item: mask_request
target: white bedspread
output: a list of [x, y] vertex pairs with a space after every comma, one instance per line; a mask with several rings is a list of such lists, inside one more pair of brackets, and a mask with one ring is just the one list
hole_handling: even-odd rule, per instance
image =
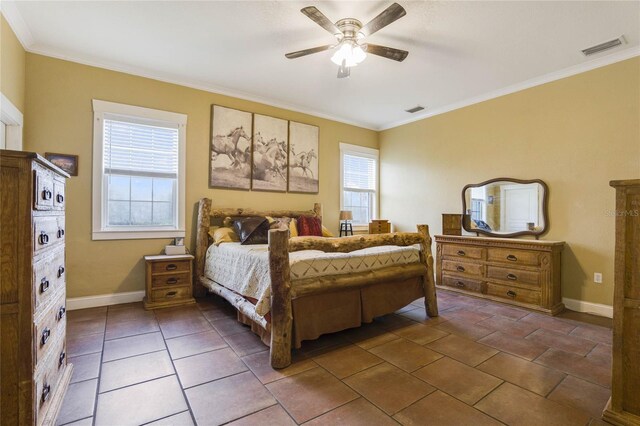
[[[257, 299], [256, 312], [263, 317], [270, 310], [270, 282], [267, 245], [240, 245], [240, 243], [224, 243], [219, 246], [210, 246], [207, 252], [205, 270], [206, 277], [244, 296]], [[381, 246], [358, 250], [348, 253], [327, 253], [315, 250], [304, 250], [290, 253], [291, 277], [293, 287], [297, 280], [328, 275], [336, 275], [367, 271], [397, 265], [419, 262], [419, 246]]]

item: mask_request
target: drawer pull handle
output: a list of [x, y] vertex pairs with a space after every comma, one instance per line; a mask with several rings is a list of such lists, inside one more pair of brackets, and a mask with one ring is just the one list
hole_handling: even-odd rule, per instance
[[166, 266], [166, 270], [170, 271], [175, 270], [177, 269], [177, 265], [172, 263], [173, 264], [169, 264]]
[[43, 245], [48, 244], [49, 240], [49, 237], [45, 231], [41, 231], [41, 232], [38, 239], [39, 240], [39, 244]]
[[50, 190], [46, 189], [45, 188], [42, 192], [42, 199], [44, 200], [48, 200], [52, 198], [52, 193]]
[[41, 281], [40, 288], [40, 293], [43, 293], [49, 289], [49, 286], [50, 284], [46, 277], [43, 277]]
[[48, 384], [47, 384], [43, 386], [43, 388], [41, 398], [42, 403], [43, 403], [48, 400], [49, 396], [50, 396], [51, 386]]
[[170, 298], [175, 297], [177, 295], [177, 291], [171, 291], [166, 293], [165, 297]]
[[462, 266], [457, 266], [456, 269], [459, 272], [465, 272], [465, 268]]
[[464, 288], [465, 286], [465, 284], [463, 282], [459, 281], [457, 281], [456, 284], [456, 286], [460, 288]]
[[64, 273], [65, 271], [65, 268], [62, 266], [60, 266], [58, 270], [58, 273], [57, 274], [59, 279]]
[[65, 234], [65, 232], [63, 228], [59, 228], [57, 232], [57, 236], [58, 238], [62, 238]]
[[166, 281], [167, 284], [176, 284], [178, 281], [178, 279], [174, 277], [170, 278], [169, 277]]
[[457, 253], [457, 255], [461, 256], [465, 256], [467, 254], [462, 250], [458, 250]]
[[41, 342], [41, 346], [44, 346], [47, 342], [50, 337], [51, 333], [50, 329], [49, 328], [45, 328], [45, 329], [42, 333]]
[[517, 257], [514, 255], [511, 254], [507, 256], [506, 259], [510, 261], [517, 261]]
[[510, 280], [517, 280], [517, 276], [515, 274], [509, 273], [507, 275], [507, 279]]
[[66, 312], [66, 308], [65, 306], [61, 306], [59, 309], [57, 316], [57, 320], [59, 321], [64, 317]]
[[511, 290], [510, 290], [506, 292], [507, 296], [512, 297], [510, 298], [515, 298], [517, 295], [517, 293]]
[[63, 350], [59, 356], [59, 366], [62, 366], [66, 357], [66, 354]]
[[63, 203], [64, 201], [64, 196], [61, 194], [57, 194], [56, 197], [56, 201], [59, 203]]

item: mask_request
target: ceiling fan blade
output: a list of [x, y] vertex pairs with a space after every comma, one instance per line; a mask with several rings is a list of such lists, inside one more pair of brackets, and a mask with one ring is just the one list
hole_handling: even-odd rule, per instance
[[310, 6], [302, 9], [301, 8], [301, 12], [315, 22], [320, 26], [329, 32], [334, 35], [341, 35], [342, 33], [334, 23], [330, 21], [327, 17], [314, 6]]
[[407, 57], [409, 52], [404, 50], [397, 49], [373, 44], [366, 44], [366, 52], [372, 54], [390, 59], [401, 62]]
[[401, 6], [397, 3], [394, 3], [386, 9], [364, 26], [363, 26], [359, 32], [365, 36], [369, 36], [381, 29], [397, 20], [406, 15], [406, 10]]
[[328, 50], [334, 47], [334, 45], [324, 45], [326, 46], [321, 46], [313, 48], [306, 49], [285, 54], [285, 56], [289, 59], [293, 59], [320, 52]]

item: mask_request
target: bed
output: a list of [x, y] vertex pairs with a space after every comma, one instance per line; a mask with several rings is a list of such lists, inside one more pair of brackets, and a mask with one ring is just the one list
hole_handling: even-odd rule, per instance
[[[372, 321], [375, 317], [391, 313], [424, 296], [427, 315], [431, 317], [438, 315], [429, 229], [427, 225], [418, 225], [418, 232], [412, 233], [407, 232], [334, 238], [314, 237], [300, 237], [290, 238], [287, 230], [269, 230], [268, 246], [241, 246], [237, 243], [224, 243], [217, 247], [210, 245], [209, 227], [227, 217], [271, 216], [276, 217], [322, 216], [322, 206], [316, 202], [312, 211], [257, 211], [246, 209], [213, 209], [210, 199], [204, 198], [199, 201], [197, 232], [196, 237], [194, 295], [199, 298], [209, 292], [227, 299], [238, 310], [238, 320], [248, 325], [270, 348], [271, 367], [283, 368], [291, 364], [291, 347], [300, 347], [301, 341], [316, 339], [321, 335], [359, 326]], [[224, 258], [233, 259], [235, 269], [223, 265]]]

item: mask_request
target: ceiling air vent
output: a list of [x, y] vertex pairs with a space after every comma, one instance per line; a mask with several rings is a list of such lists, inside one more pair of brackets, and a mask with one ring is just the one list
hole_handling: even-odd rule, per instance
[[625, 43], [625, 40], [623, 36], [618, 37], [618, 38], [604, 42], [594, 46], [592, 46], [582, 50], [582, 53], [586, 56], [594, 55], [594, 54], [617, 47]]
[[406, 112], [411, 113], [415, 113], [419, 111], [421, 111], [425, 109], [424, 107], [418, 105], [412, 108], [405, 110]]

